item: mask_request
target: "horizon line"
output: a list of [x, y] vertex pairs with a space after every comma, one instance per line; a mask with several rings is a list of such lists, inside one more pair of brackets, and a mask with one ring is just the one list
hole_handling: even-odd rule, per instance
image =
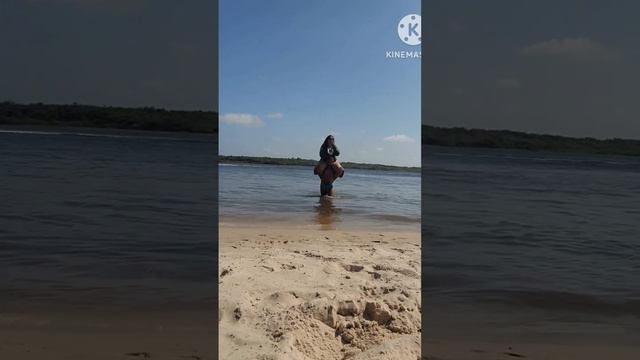
[[[300, 160], [305, 161], [316, 162], [320, 160], [318, 160], [301, 158], [297, 157], [273, 157], [267, 156], [245, 155], [230, 155], [218, 154], [218, 157], [233, 157], [256, 158], [260, 158], [278, 160]], [[415, 166], [393, 165], [389, 164], [369, 163], [358, 162], [348, 161], [339, 162], [345, 164], [367, 165], [378, 166], [384, 166], [400, 168], [411, 169], [421, 169], [421, 165], [419, 166]]]
[[[504, 132], [510, 132], [529, 135], [557, 137], [571, 139], [591, 139], [601, 141], [621, 140], [626, 141], [640, 141], [640, 138], [608, 137], [599, 137], [576, 135], [563, 135], [556, 133], [533, 132], [522, 130], [517, 130], [502, 128], [486, 128], [458, 126], [444, 126], [420, 123], [421, 129], [427, 127], [450, 130], [460, 129], [468, 131], [481, 131]], [[82, 106], [108, 108], [115, 108], [137, 110], [142, 110], [151, 109], [172, 112], [209, 112], [217, 114], [219, 119], [220, 114], [219, 110], [185, 109], [175, 109], [164, 107], [158, 107], [150, 105], [127, 106], [119, 105], [101, 105], [77, 103], [76, 102], [68, 103], [57, 103], [31, 102], [18, 102], [8, 99], [0, 101], [0, 104], [10, 104], [24, 106]]]

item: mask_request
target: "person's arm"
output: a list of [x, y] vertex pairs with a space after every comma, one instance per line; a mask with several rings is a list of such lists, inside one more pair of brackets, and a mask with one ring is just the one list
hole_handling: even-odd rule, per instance
[[327, 158], [326, 149], [324, 145], [322, 146], [321, 147], [319, 151], [319, 155], [321, 159], [325, 159], [326, 156]]
[[334, 144], [333, 146], [334, 148], [333, 156], [335, 157], [340, 155], [340, 152], [337, 146], [337, 145]]

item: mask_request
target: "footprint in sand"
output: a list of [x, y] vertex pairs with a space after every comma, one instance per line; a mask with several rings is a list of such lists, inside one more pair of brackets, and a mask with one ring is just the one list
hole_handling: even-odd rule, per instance
[[226, 268], [221, 272], [220, 277], [221, 278], [231, 273], [232, 271], [232, 269], [230, 268]]
[[148, 352], [133, 352], [129, 353], [126, 353], [127, 356], [137, 357], [150, 358], [151, 358], [151, 354]]
[[526, 356], [524, 355], [512, 352], [505, 352], [504, 354], [512, 357], [525, 358]]
[[348, 265], [343, 265], [344, 269], [350, 272], [359, 272], [363, 270], [364, 268], [364, 266], [351, 264], [346, 264]]

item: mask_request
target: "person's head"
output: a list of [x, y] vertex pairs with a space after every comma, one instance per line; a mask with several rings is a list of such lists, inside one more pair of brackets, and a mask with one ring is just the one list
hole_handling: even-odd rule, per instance
[[326, 147], [333, 146], [335, 141], [333, 136], [332, 135], [328, 135], [325, 139], [324, 144], [322, 144]]

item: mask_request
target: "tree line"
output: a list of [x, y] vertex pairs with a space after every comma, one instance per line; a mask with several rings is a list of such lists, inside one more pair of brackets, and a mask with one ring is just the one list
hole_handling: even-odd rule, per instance
[[[204, 133], [218, 133], [217, 111], [190, 111], [168, 110], [150, 107], [132, 108], [72, 104], [68, 105], [54, 105], [38, 103], [32, 104], [22, 104], [11, 102], [0, 102], [0, 125], [32, 125], [106, 128], [183, 132]], [[444, 146], [515, 149], [543, 151], [628, 155], [640, 155], [640, 140], [612, 139], [577, 138], [553, 135], [544, 135], [505, 130], [468, 129], [459, 127], [445, 128], [422, 125], [422, 144]]]

